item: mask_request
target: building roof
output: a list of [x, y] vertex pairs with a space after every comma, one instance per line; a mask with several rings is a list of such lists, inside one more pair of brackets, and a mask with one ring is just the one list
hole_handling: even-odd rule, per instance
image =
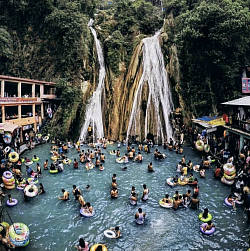
[[237, 99], [222, 103], [224, 105], [240, 106], [250, 106], [250, 96], [246, 96], [246, 97], [239, 98]]
[[35, 83], [39, 84], [50, 85], [55, 86], [55, 83], [53, 82], [49, 82], [36, 80], [23, 78], [14, 77], [10, 76], [0, 75], [0, 80], [10, 81], [26, 83]]
[[1, 129], [7, 132], [12, 132], [19, 127], [21, 126], [11, 123], [7, 122], [5, 123], [0, 123], [0, 131]]

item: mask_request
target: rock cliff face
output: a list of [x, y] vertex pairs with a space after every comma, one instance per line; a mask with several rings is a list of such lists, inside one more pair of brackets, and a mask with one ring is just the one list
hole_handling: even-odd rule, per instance
[[[143, 70], [143, 54], [142, 52], [143, 44], [142, 40], [135, 48], [128, 67], [126, 68], [125, 64], [121, 63], [120, 66], [120, 75], [115, 75], [107, 64], [106, 69], [107, 74], [105, 80], [105, 90], [103, 94], [103, 116], [105, 136], [110, 139], [123, 140], [126, 136], [130, 117], [135, 96]], [[165, 66], [173, 83], [176, 83], [173, 88], [175, 93], [175, 105], [176, 107], [180, 106], [184, 112], [187, 109], [179, 91], [180, 86], [179, 83], [180, 79], [179, 77], [178, 60], [176, 50], [174, 47], [169, 49], [172, 55], [168, 55], [169, 63]], [[145, 127], [144, 122], [146, 114], [146, 110], [149, 90], [147, 83], [143, 88], [142, 103], [140, 111], [141, 125], [139, 140], [145, 139], [144, 131]], [[152, 134], [156, 134], [157, 127], [156, 129], [155, 121], [150, 121], [149, 125], [149, 130]], [[167, 39], [164, 33], [162, 35], [161, 44]], [[94, 80], [97, 81], [98, 76], [95, 74]], [[149, 113], [154, 113], [153, 109], [149, 111]], [[160, 111], [160, 117], [162, 117], [162, 113]], [[187, 121], [190, 119], [187, 115]], [[94, 86], [92, 85], [92, 91]]]
[[122, 139], [126, 134], [129, 120], [132, 108], [134, 98], [142, 73], [142, 47], [143, 43], [141, 42], [135, 49], [130, 62], [128, 69], [126, 69], [124, 65], [120, 65], [121, 74], [117, 77], [115, 77], [109, 67], [107, 67], [107, 77], [105, 83], [105, 89], [106, 105], [104, 113], [105, 115], [105, 134], [108, 138], [115, 139]]

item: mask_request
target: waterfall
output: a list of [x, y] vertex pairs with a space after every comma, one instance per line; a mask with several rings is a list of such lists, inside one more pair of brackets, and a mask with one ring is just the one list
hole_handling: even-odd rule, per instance
[[[174, 109], [172, 100], [171, 91], [169, 87], [167, 72], [164, 65], [164, 60], [159, 41], [160, 31], [158, 31], [153, 37], [143, 38], [143, 72], [136, 91], [129, 123], [127, 133], [127, 141], [130, 135], [141, 135], [143, 119], [141, 110], [143, 106], [143, 97], [146, 110], [144, 116], [144, 133], [145, 139], [149, 132], [153, 134], [157, 137], [156, 143], [162, 143], [166, 135], [168, 141], [173, 136], [173, 132], [169, 117], [170, 113]], [[145, 101], [145, 89], [149, 93]], [[153, 131], [150, 131], [150, 124], [154, 126]]]
[[98, 58], [99, 66], [100, 66], [99, 73], [99, 80], [98, 85], [91, 98], [90, 99], [88, 104], [86, 108], [85, 119], [84, 123], [82, 127], [79, 139], [81, 140], [86, 139], [88, 128], [90, 124], [92, 128], [93, 138], [93, 142], [96, 138], [100, 138], [104, 137], [103, 124], [102, 105], [102, 95], [106, 73], [105, 68], [104, 59], [101, 44], [97, 37], [96, 31], [92, 28], [93, 20], [91, 18], [88, 25], [94, 37]]

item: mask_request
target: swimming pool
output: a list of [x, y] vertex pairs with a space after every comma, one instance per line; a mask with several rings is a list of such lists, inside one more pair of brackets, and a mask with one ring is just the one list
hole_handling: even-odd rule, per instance
[[[11, 190], [12, 197], [19, 200], [18, 205], [7, 209], [13, 221], [26, 223], [30, 230], [30, 244], [26, 247], [21, 249], [29, 251], [37, 250], [66, 251], [75, 250], [74, 245], [78, 244], [78, 239], [82, 237], [91, 244], [102, 243], [106, 245], [108, 249], [113, 251], [124, 250], [132, 251], [149, 250], [246, 250], [248, 246], [249, 227], [246, 222], [247, 218], [241, 206], [237, 206], [237, 212], [223, 204], [224, 198], [228, 196], [231, 188], [223, 184], [218, 180], [214, 180], [212, 170], [206, 171], [206, 179], [199, 179], [200, 191], [200, 210], [184, 209], [173, 210], [160, 207], [158, 203], [166, 193], [173, 195], [176, 189], [181, 193], [186, 193], [190, 186], [178, 186], [171, 188], [166, 183], [166, 178], [176, 174], [175, 170], [177, 162], [181, 160], [182, 155], [164, 150], [162, 146], [154, 147], [150, 154], [143, 153], [144, 159], [142, 163], [130, 162], [126, 172], [121, 169], [124, 165], [115, 162], [116, 157], [109, 154], [109, 150], [116, 149], [116, 145], [110, 145], [102, 151], [106, 155], [105, 170], [101, 171], [96, 168], [87, 172], [83, 164], [79, 164], [79, 169], [73, 169], [73, 165], [64, 165], [65, 172], [51, 175], [48, 171], [42, 170], [42, 177], [38, 181], [43, 183], [46, 193], [32, 198], [28, 202], [24, 202], [23, 193], [17, 189]], [[82, 190], [85, 201], [91, 203], [96, 211], [93, 218], [82, 218], [79, 213], [80, 208], [79, 204], [72, 195], [72, 188], [74, 184]], [[210, 236], [203, 235], [198, 229], [201, 223], [198, 219], [198, 215], [205, 207], [209, 208], [209, 212], [213, 215], [213, 222], [216, 226], [216, 232]], [[22, 154], [32, 159], [34, 154], [40, 158], [39, 162], [41, 167], [46, 158], [51, 164], [50, 155], [50, 144], [44, 144]], [[131, 206], [128, 199], [132, 186], [135, 186], [140, 199], [143, 189], [143, 184], [150, 188], [149, 200], [145, 202], [139, 201], [137, 206]], [[119, 225], [123, 237], [114, 240], [106, 238], [103, 234], [105, 229]], [[118, 199], [110, 199], [110, 192], [111, 176], [116, 172], [119, 195]], [[188, 147], [183, 147], [187, 162], [190, 158], [194, 164], [200, 164], [201, 157]], [[136, 225], [134, 216], [140, 206], [146, 213], [146, 220], [144, 225]], [[155, 147], [168, 156], [164, 161], [154, 160], [153, 153]], [[62, 187], [70, 192], [70, 201], [60, 201], [57, 196], [62, 196]], [[70, 159], [79, 158], [76, 149], [71, 149], [67, 155]], [[147, 166], [152, 161], [156, 173], [147, 173]], [[90, 184], [90, 191], [84, 191], [86, 184]], [[122, 154], [126, 152], [126, 146], [120, 148]], [[8, 216], [4, 214], [4, 220], [9, 222]], [[194, 172], [194, 176], [198, 178], [198, 174]], [[35, 163], [31, 166], [36, 170]], [[80, 147], [86, 150], [87, 146]], [[26, 169], [23, 165], [22, 172]]]

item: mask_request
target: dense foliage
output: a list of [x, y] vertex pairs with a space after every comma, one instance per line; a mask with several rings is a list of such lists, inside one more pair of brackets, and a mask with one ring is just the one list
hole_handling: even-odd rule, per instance
[[[137, 36], [142, 35], [140, 37], [154, 34], [158, 30], [163, 26], [163, 19], [161, 11], [159, 7], [160, 1], [153, 1], [137, 0], [133, 1], [125, 0], [119, 1], [117, 0], [109, 10], [104, 12], [100, 12], [95, 23], [100, 27], [98, 30], [102, 41], [104, 41], [104, 51], [106, 60], [113, 73], [120, 74], [119, 63], [124, 62], [126, 66], [128, 65], [134, 48], [137, 44]], [[157, 7], [152, 4], [152, 2], [157, 5]]]
[[174, 45], [177, 46], [180, 65], [182, 94], [188, 105], [195, 115], [208, 114], [215, 113], [221, 101], [237, 98], [241, 90], [241, 71], [245, 66], [249, 64], [250, 22], [250, 13], [246, 3], [228, 0], [216, 1], [177, 1], [173, 0], [166, 3], [166, 14], [174, 18], [172, 25], [168, 26], [167, 29], [169, 36], [168, 46]]

